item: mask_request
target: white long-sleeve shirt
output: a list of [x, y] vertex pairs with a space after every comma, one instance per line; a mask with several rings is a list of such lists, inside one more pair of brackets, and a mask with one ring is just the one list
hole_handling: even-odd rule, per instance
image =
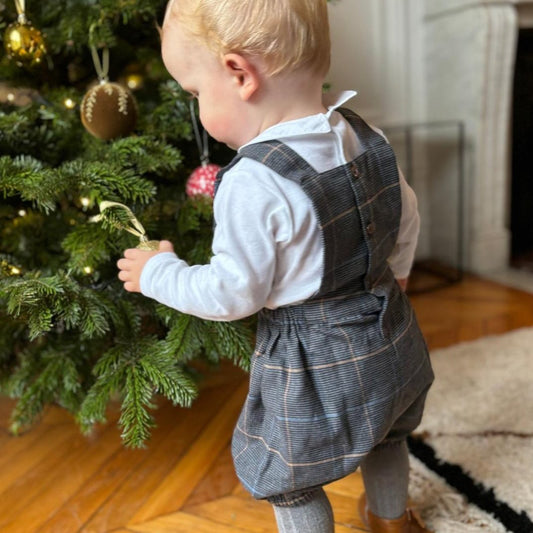
[[[147, 262], [141, 274], [140, 285], [143, 294], [182, 312], [213, 320], [234, 320], [251, 315], [265, 307], [271, 309], [304, 301], [317, 292], [321, 284], [323, 265], [323, 245], [315, 213], [310, 200], [300, 186], [254, 160], [243, 158], [225, 174], [214, 201], [215, 228], [212, 246], [213, 256], [208, 264], [191, 266], [171, 252], [159, 253]], [[335, 109], [354, 96], [356, 92], [348, 91], [339, 95], [327, 112], [273, 125], [247, 144], [277, 139], [287, 144], [320, 173], [344, 164], [361, 154], [361, 148], [351, 126]], [[400, 228], [396, 247], [388, 261], [396, 278], [407, 278], [413, 261], [420, 225], [415, 194], [400, 173], [402, 208]]]

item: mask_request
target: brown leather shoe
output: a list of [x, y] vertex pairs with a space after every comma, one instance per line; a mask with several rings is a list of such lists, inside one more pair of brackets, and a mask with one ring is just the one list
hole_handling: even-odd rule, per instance
[[366, 502], [366, 496], [364, 493], [359, 500], [359, 513], [364, 525], [368, 528], [371, 533], [433, 533], [427, 529], [419, 517], [411, 509], [407, 509], [402, 516], [396, 519], [382, 519], [373, 514], [368, 508]]

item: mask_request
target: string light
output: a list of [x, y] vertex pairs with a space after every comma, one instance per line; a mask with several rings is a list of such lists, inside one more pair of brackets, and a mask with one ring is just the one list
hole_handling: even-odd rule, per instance
[[68, 109], [72, 109], [74, 108], [76, 104], [75, 101], [70, 98], [66, 98], [63, 103], [64, 103], [64, 106]]
[[21, 275], [22, 273], [22, 269], [14, 265], [9, 263], [7, 260], [4, 259], [0, 261], [0, 272], [1, 272], [5, 274], [14, 276]]
[[138, 74], [130, 74], [125, 77], [126, 85], [132, 90], [140, 89], [143, 85], [144, 81], [142, 76]]
[[22, 217], [26, 216], [27, 214], [26, 210], [22, 209], [21, 208], [18, 212], [18, 215]]
[[8, 93], [6, 97], [8, 102], [13, 102], [15, 100], [15, 96], [14, 93], [10, 92], [11, 93]]
[[92, 274], [94, 271], [92, 267], [90, 266], [86, 266], [83, 268], [83, 272], [88, 275]]
[[91, 202], [89, 197], [81, 197], [80, 200], [81, 205], [85, 208], [89, 207]]

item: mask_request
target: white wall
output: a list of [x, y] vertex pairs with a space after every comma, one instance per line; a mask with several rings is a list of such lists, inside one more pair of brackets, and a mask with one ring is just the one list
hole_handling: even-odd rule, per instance
[[333, 0], [329, 5], [332, 45], [332, 65], [328, 79], [334, 90], [355, 89], [359, 94], [350, 105], [368, 120], [378, 125], [394, 124], [420, 121], [424, 116], [422, 42], [421, 25], [422, 13], [421, 0]]

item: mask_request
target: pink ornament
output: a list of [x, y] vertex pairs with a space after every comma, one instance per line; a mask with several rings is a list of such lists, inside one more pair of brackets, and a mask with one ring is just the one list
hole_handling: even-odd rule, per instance
[[215, 164], [209, 163], [196, 168], [189, 177], [186, 183], [186, 194], [190, 197], [197, 195], [202, 195], [214, 197], [214, 185], [217, 174], [221, 167]]

